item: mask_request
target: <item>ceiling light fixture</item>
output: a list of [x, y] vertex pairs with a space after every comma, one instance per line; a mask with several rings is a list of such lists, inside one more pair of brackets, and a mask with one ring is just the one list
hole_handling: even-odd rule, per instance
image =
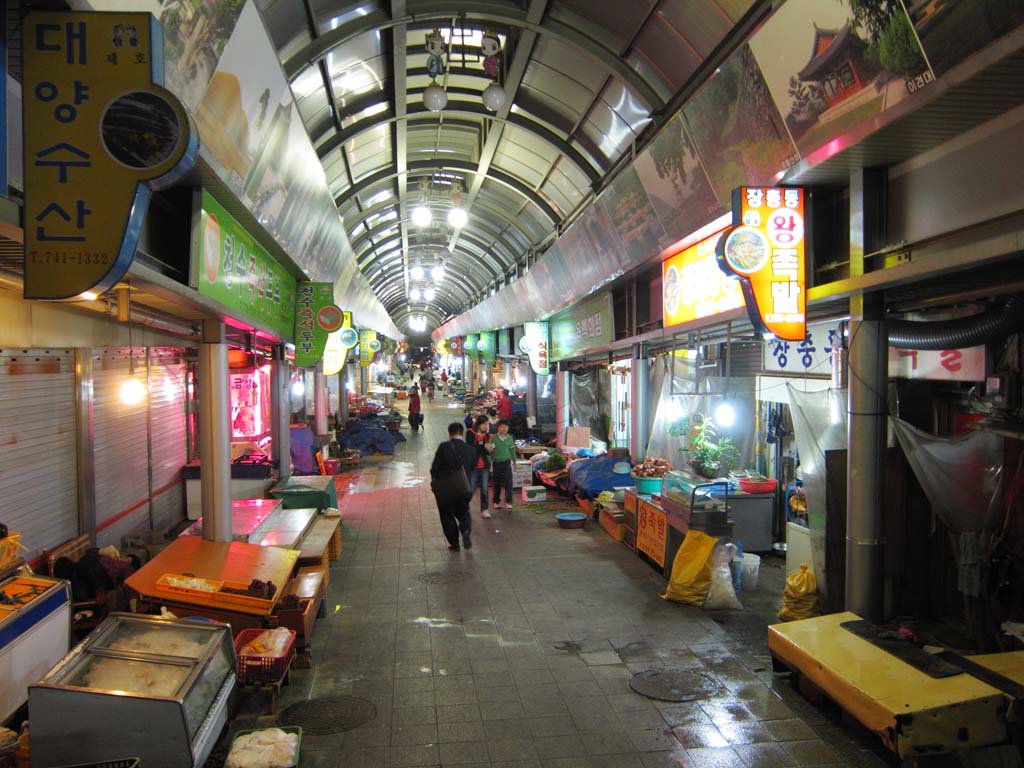
[[435, 296], [435, 290], [433, 287], [429, 287], [423, 290], [423, 296], [424, 300], [428, 302], [432, 302]]
[[432, 214], [430, 209], [425, 205], [418, 205], [412, 209], [412, 223], [417, 227], [424, 228], [430, 225], [432, 221]]
[[418, 265], [415, 265], [410, 268], [410, 275], [411, 279], [416, 280], [422, 280], [424, 277], [424, 270], [422, 266]]
[[409, 297], [411, 301], [416, 302], [420, 301], [422, 296], [419, 288], [412, 288], [409, 293]]
[[442, 265], [438, 264], [431, 268], [431, 277], [435, 282], [439, 282], [443, 279], [445, 275], [445, 271]]
[[450, 226], [455, 229], [459, 229], [465, 226], [468, 221], [468, 215], [464, 209], [460, 207], [450, 208], [447, 217], [447, 219]]

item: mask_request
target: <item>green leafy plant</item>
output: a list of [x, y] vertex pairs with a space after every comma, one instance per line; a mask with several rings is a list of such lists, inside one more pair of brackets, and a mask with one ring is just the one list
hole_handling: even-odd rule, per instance
[[545, 467], [547, 471], [555, 471], [563, 469], [566, 467], [567, 463], [566, 457], [560, 451], [554, 450], [550, 454], [545, 463]]
[[739, 450], [728, 437], [719, 438], [711, 418], [707, 418], [691, 427], [689, 456], [690, 464], [698, 475], [710, 478], [722, 476], [737, 466], [740, 456]]

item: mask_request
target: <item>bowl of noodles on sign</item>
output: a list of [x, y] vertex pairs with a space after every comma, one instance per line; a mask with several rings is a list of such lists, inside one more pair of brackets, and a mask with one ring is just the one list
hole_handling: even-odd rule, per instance
[[679, 273], [676, 266], [670, 266], [665, 275], [663, 293], [665, 310], [671, 315], [676, 313], [679, 307], [681, 291]]
[[755, 273], [765, 265], [769, 256], [769, 247], [767, 239], [760, 230], [750, 227], [738, 227], [727, 238], [724, 249], [724, 254], [727, 262], [734, 271], [741, 274], [748, 275]]

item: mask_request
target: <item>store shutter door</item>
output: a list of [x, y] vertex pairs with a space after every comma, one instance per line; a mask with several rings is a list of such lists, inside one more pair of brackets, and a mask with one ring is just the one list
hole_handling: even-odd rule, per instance
[[[94, 453], [97, 545], [120, 544], [121, 538], [128, 534], [144, 534], [149, 528], [147, 429], [147, 403], [145, 399], [132, 406], [121, 401], [121, 386], [129, 376], [128, 348], [105, 348], [93, 350], [94, 394]], [[143, 349], [134, 349], [135, 376], [145, 382], [145, 355]]]
[[21, 535], [21, 542], [29, 550], [21, 554], [30, 560], [78, 534], [76, 425], [74, 393], [74, 355], [71, 349], [28, 350], [0, 348], [0, 521]]
[[165, 531], [185, 518], [183, 483], [180, 472], [186, 461], [186, 366], [184, 362], [184, 350], [177, 348], [152, 348], [150, 356], [150, 424], [153, 497], [153, 522], [155, 531]]

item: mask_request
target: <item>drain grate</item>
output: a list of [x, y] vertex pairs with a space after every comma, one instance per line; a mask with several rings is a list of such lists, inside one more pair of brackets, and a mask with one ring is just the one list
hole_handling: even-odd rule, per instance
[[436, 571], [421, 574], [418, 578], [420, 582], [435, 585], [443, 585], [460, 583], [465, 581], [470, 577], [471, 573], [460, 571]]
[[649, 669], [634, 675], [630, 680], [629, 684], [632, 690], [646, 697], [662, 701], [679, 702], [687, 702], [710, 698], [722, 689], [721, 683], [713, 676], [705, 672], [672, 668]]
[[361, 725], [374, 719], [377, 713], [375, 705], [370, 701], [357, 697], [342, 696], [338, 697], [313, 699], [296, 703], [285, 708], [278, 716], [278, 721], [281, 725], [300, 726], [306, 734], [327, 735], [350, 731]]

